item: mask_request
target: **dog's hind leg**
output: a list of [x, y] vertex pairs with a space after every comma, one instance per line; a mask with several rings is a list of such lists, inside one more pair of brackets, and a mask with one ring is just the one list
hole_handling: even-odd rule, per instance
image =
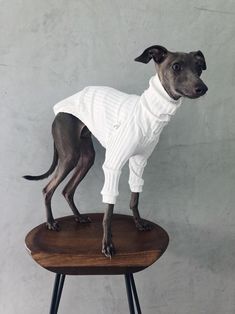
[[43, 190], [43, 194], [45, 199], [45, 203], [47, 219], [47, 227], [52, 230], [59, 230], [58, 223], [54, 219], [52, 212], [51, 205], [51, 200], [55, 190], [58, 186], [65, 178], [73, 168], [75, 168], [78, 162], [80, 155], [80, 136], [82, 128], [85, 125], [75, 117], [69, 114], [63, 113], [59, 113], [56, 117], [53, 123], [52, 128], [52, 132], [55, 144], [58, 154], [58, 166], [55, 173], [53, 177]]
[[82, 131], [80, 142], [80, 157], [77, 165], [74, 170], [74, 173], [69, 181], [65, 187], [62, 193], [67, 201], [75, 216], [75, 220], [79, 222], [90, 222], [89, 218], [85, 216], [80, 214], [74, 202], [74, 194], [77, 187], [86, 175], [93, 164], [95, 159], [95, 152], [92, 141], [91, 134], [86, 127]]
[[52, 213], [51, 204], [51, 200], [54, 193], [59, 184], [63, 181], [70, 171], [74, 168], [75, 164], [75, 160], [71, 158], [66, 158], [65, 160], [61, 161], [59, 161], [59, 164], [57, 168], [54, 176], [51, 180], [46, 186], [43, 190], [43, 193], [45, 201], [47, 220], [47, 225], [48, 229], [58, 231], [59, 229], [58, 223], [55, 221]]

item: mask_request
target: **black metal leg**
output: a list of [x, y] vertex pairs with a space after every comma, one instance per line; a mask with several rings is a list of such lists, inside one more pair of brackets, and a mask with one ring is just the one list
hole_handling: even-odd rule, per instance
[[142, 313], [141, 310], [140, 306], [137, 292], [135, 283], [133, 274], [131, 272], [130, 276], [130, 280], [131, 284], [134, 297], [137, 311], [138, 314], [141, 314]]
[[[137, 292], [135, 284], [134, 277], [132, 273], [129, 273], [125, 274], [125, 280], [129, 306], [130, 314], [135, 314], [135, 312], [134, 301], [135, 301], [136, 308], [138, 314], [141, 314], [141, 310], [140, 306]], [[57, 314], [60, 301], [64, 283], [65, 277], [65, 275], [61, 274], [56, 274], [53, 291], [51, 304], [50, 313], [51, 314]], [[133, 302], [133, 294], [134, 296], [134, 300]]]
[[65, 275], [61, 275], [60, 282], [59, 284], [57, 297], [55, 307], [55, 313], [59, 312], [58, 311], [58, 309], [60, 301], [63, 288], [65, 277]]
[[142, 314], [141, 310], [138, 297], [137, 291], [135, 283], [133, 274], [132, 273], [128, 273], [126, 274], [125, 275], [125, 279], [127, 292], [129, 308], [130, 310], [130, 314], [135, 314], [135, 309], [133, 299], [133, 295], [134, 297], [134, 298], [136, 309], [138, 314]]
[[129, 306], [130, 314], [135, 314], [133, 299], [132, 294], [131, 283], [130, 278], [130, 274], [125, 274], [125, 280], [127, 293], [128, 301]]
[[50, 313], [51, 314], [57, 314], [60, 300], [64, 283], [65, 277], [65, 275], [60, 274], [56, 274], [53, 291], [51, 304]]

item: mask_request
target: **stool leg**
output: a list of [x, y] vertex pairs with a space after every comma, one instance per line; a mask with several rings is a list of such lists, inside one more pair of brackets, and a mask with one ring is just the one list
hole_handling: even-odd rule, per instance
[[130, 314], [135, 314], [133, 299], [132, 295], [131, 286], [130, 276], [129, 274], [125, 274], [125, 280], [127, 293], [128, 301], [129, 306]]
[[65, 277], [65, 275], [60, 274], [56, 274], [53, 291], [51, 305], [50, 310], [50, 314], [57, 314], [60, 300], [64, 283]]
[[130, 280], [131, 284], [134, 297], [137, 311], [138, 314], [141, 314], [142, 313], [141, 310], [140, 306], [137, 292], [135, 283], [133, 274], [132, 273], [128, 276], [130, 276]]
[[60, 282], [59, 284], [57, 297], [55, 307], [55, 313], [59, 312], [58, 311], [58, 309], [60, 301], [63, 288], [64, 285], [65, 275], [61, 275]]

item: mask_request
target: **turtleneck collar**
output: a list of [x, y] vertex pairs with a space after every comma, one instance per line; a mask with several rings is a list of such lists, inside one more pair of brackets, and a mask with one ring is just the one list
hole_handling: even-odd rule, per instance
[[182, 100], [180, 99], [176, 100], [170, 97], [162, 85], [157, 74], [151, 78], [149, 82], [149, 87], [143, 93], [140, 97], [138, 109], [136, 113], [140, 122], [141, 128], [144, 135], [153, 139], [153, 140], [159, 136], [164, 126], [169, 122], [171, 118], [175, 113], [178, 108], [181, 104]]
[[177, 109], [181, 104], [182, 103], [182, 99], [180, 98], [176, 100], [170, 97], [164, 88], [159, 78], [158, 74], [157, 74], [151, 78], [149, 82], [149, 88], [145, 90], [143, 94], [141, 96], [142, 100], [142, 104], [146, 107], [146, 109], [159, 119], [168, 120], [170, 116], [174, 115]]

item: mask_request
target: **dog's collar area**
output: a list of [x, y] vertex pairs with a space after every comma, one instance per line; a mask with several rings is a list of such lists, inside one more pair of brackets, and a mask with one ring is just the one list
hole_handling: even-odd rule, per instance
[[145, 90], [143, 94], [141, 96], [141, 101], [142, 103], [148, 111], [156, 117], [162, 120], [168, 121], [170, 116], [174, 115], [177, 109], [181, 104], [182, 102], [182, 97], [177, 100], [176, 100], [170, 97], [162, 85], [160, 80], [158, 74], [157, 74], [151, 78], [149, 82], [149, 88]]
[[170, 103], [176, 106], [178, 106], [181, 104], [182, 100], [182, 98], [181, 97], [177, 99], [172, 98], [167, 92], [163, 86], [160, 80], [158, 73], [156, 75], [151, 78], [149, 84], [153, 86], [152, 87], [158, 94], [161, 98], [162, 101], [165, 102]]

